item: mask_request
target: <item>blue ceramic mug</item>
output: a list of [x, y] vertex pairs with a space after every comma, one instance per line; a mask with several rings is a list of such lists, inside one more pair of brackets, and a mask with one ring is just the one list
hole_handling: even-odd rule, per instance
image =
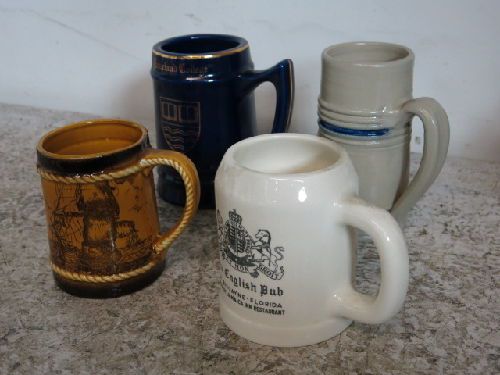
[[[257, 86], [266, 81], [272, 82], [277, 91], [276, 111], [271, 133], [287, 132], [293, 106], [294, 86], [293, 65], [291, 60], [284, 60], [266, 70], [254, 70], [248, 43], [245, 39], [236, 36], [213, 34], [200, 34], [174, 37], [157, 43], [153, 48], [152, 74], [154, 85], [157, 140], [159, 148], [174, 150], [186, 154], [196, 165], [201, 182], [201, 194], [200, 207], [211, 208], [215, 207], [214, 187], [213, 183], [216, 171], [224, 154], [229, 147], [238, 141], [256, 134], [254, 90]], [[164, 167], [159, 169], [159, 195], [168, 202], [176, 204], [184, 204], [185, 196], [183, 180], [171, 167]]]

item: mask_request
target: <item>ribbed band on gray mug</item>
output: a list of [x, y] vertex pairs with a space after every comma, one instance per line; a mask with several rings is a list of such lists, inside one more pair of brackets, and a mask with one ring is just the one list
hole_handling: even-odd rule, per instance
[[402, 105], [412, 98], [412, 82], [414, 59], [414, 53], [408, 48], [400, 45], [378, 42], [354, 42], [331, 46], [325, 49], [322, 54], [322, 67], [321, 90], [318, 102], [318, 114], [321, 120], [341, 126], [357, 129], [389, 128], [407, 122], [410, 117], [408, 113], [401, 110]]

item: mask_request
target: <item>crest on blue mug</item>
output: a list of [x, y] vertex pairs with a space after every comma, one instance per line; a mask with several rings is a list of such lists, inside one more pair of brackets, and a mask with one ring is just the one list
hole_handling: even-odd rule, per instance
[[188, 152], [196, 145], [200, 135], [201, 129], [200, 102], [186, 102], [164, 97], [160, 97], [160, 125], [164, 139], [170, 149], [181, 152]]

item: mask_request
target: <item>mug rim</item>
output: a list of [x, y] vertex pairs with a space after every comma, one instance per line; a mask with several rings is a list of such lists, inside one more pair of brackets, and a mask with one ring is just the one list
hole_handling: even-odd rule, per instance
[[[141, 152], [151, 147], [149, 141], [147, 128], [138, 123], [127, 120], [112, 118], [104, 118], [102, 119], [93, 119], [76, 122], [54, 129], [50, 131], [41, 137], [37, 144], [37, 164], [38, 168], [46, 169], [61, 175], [71, 175], [80, 174], [99, 173], [108, 168], [115, 168], [127, 161], [138, 157]], [[60, 134], [67, 132], [74, 131], [80, 128], [104, 125], [113, 124], [117, 127], [128, 126], [138, 131], [137, 139], [125, 146], [117, 147], [107, 151], [97, 152], [85, 154], [60, 154], [46, 149], [45, 142]]]
[[[142, 144], [147, 136], [148, 133], [146, 128], [139, 123], [128, 120], [113, 118], [105, 118], [101, 119], [93, 119], [80, 121], [68, 124], [50, 131], [41, 137], [37, 144], [37, 152], [45, 157], [58, 160], [89, 160], [119, 153], [133, 149]], [[137, 140], [129, 145], [108, 151], [98, 152], [86, 154], [60, 154], [48, 151], [43, 144], [55, 136], [76, 130], [81, 128], [105, 125], [127, 126], [136, 129], [140, 131], [140, 135]]]
[[[187, 34], [168, 38], [157, 43], [153, 47], [153, 54], [164, 58], [171, 59], [192, 60], [217, 58], [234, 54], [241, 52], [249, 48], [248, 40], [238, 36], [227, 34]], [[233, 47], [216, 51], [211, 51], [195, 53], [187, 53], [164, 50], [164, 45], [167, 43], [171, 43], [181, 41], [196, 40], [198, 39], [205, 39], [223, 41], [233, 41], [239, 44]]]
[[[410, 48], [403, 45], [393, 43], [373, 41], [356, 41], [332, 45], [324, 49], [322, 53], [322, 59], [332, 64], [342, 66], [367, 67], [379, 68], [386, 67], [393, 67], [399, 65], [411, 64], [414, 60], [414, 53]], [[343, 60], [335, 57], [332, 53], [334, 52], [339, 55], [343, 53], [352, 51], [364, 47], [374, 47], [387, 52], [392, 51], [402, 53], [401, 57], [400, 57], [386, 61], [367, 61]]]
[[[349, 160], [347, 153], [341, 146], [325, 138], [310, 134], [290, 133], [276, 133], [274, 134], [263, 134], [247, 138], [236, 143], [229, 148], [224, 156], [223, 161], [232, 167], [237, 168], [256, 175], [264, 176], [268, 178], [305, 178], [320, 175], [333, 170], [340, 168], [342, 164]], [[235, 154], [240, 147], [262, 142], [271, 139], [293, 139], [316, 143], [328, 147], [337, 154], [337, 158], [326, 166], [309, 171], [301, 172], [267, 172], [249, 168], [236, 160]]]

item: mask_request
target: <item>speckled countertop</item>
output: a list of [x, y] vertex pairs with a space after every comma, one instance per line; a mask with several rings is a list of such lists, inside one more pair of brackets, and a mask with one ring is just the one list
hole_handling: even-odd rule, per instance
[[[116, 299], [98, 300], [76, 298], [62, 292], [54, 284], [48, 263], [48, 246], [43, 204], [35, 167], [35, 145], [38, 138], [53, 127], [90, 116], [80, 114], [0, 104], [0, 374], [352, 374], [391, 374], [416, 373], [483, 374], [500, 372], [500, 209], [500, 164], [450, 158], [436, 182], [409, 216], [405, 230], [410, 256], [410, 285], [404, 308], [389, 322], [376, 326], [354, 323], [339, 336], [317, 345], [299, 348], [281, 349], [254, 344], [231, 333], [218, 316], [218, 257], [214, 211], [200, 211], [188, 230], [171, 247], [165, 272], [155, 283], [140, 292]], [[372, 292], [377, 289], [378, 259], [371, 244], [361, 240], [358, 282], [361, 291]], [[160, 215], [163, 226], [171, 225], [181, 212], [179, 208], [160, 202]]]

